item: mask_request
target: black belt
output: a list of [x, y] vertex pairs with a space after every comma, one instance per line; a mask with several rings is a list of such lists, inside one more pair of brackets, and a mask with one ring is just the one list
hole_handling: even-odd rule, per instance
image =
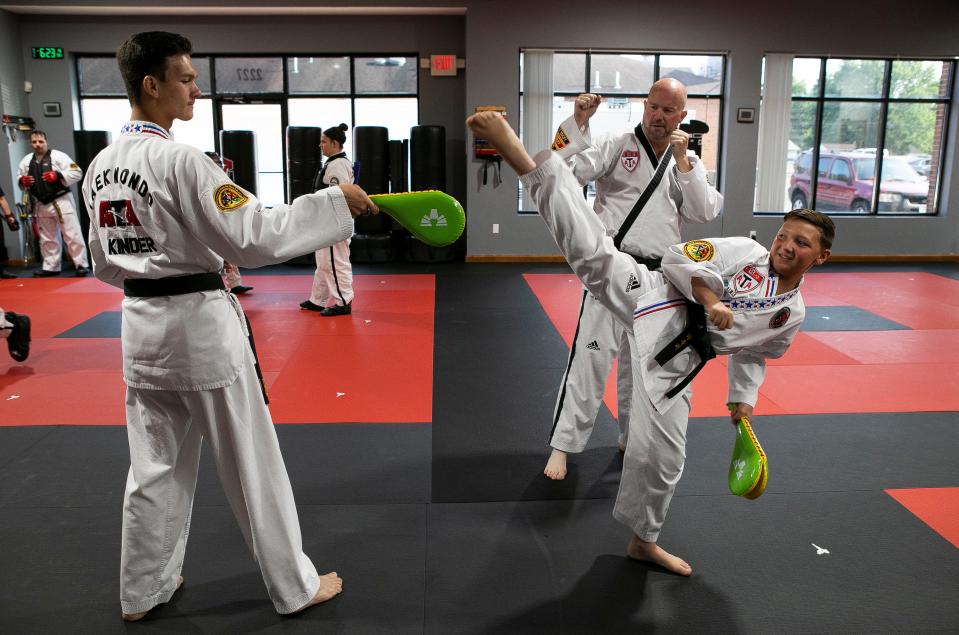
[[630, 254], [629, 254], [637, 263], [644, 266], [651, 271], [658, 270], [661, 266], [661, 258], [643, 258]]
[[716, 353], [711, 345], [706, 324], [706, 316], [704, 307], [697, 303], [687, 303], [687, 322], [685, 328], [655, 356], [655, 360], [661, 367], [687, 347], [691, 347], [700, 355], [700, 362], [679, 384], [667, 392], [665, 396], [670, 399], [683, 390], [703, 368], [708, 361], [716, 357]]
[[221, 276], [217, 273], [208, 272], [181, 276], [175, 276], [153, 279], [132, 278], [124, 280], [124, 294], [129, 297], [153, 297], [179, 295], [203, 291], [220, 290], [225, 289]]

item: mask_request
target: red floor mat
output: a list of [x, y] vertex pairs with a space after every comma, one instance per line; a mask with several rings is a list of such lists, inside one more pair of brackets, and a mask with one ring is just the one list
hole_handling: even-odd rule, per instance
[[959, 487], [952, 488], [894, 489], [885, 490], [889, 495], [959, 549]]
[[[312, 276], [245, 276], [245, 282], [256, 288], [240, 299], [253, 325], [258, 351], [271, 399], [271, 409], [275, 423], [370, 422], [430, 422], [432, 418], [432, 378], [435, 284], [433, 275], [365, 275], [354, 277], [355, 297], [353, 315], [329, 318], [299, 308], [298, 303], [309, 296]], [[0, 378], [0, 425], [123, 425], [125, 420], [119, 339], [59, 338], [55, 336], [104, 311], [120, 310], [121, 291], [94, 279], [59, 278], [42, 280], [4, 281], [0, 284], [0, 304], [4, 309], [25, 312], [31, 316], [33, 341], [30, 358], [23, 364], [10, 363]]]
[[[955, 362], [959, 341], [959, 282], [932, 274], [909, 272], [883, 272], [879, 273], [808, 273], [802, 291], [807, 306], [852, 305], [909, 326], [915, 330], [800, 333], [784, 357], [770, 362], [757, 406], [757, 414], [806, 414], [852, 412], [959, 411], [959, 363]], [[583, 286], [570, 274], [528, 274], [524, 277], [564, 340], [569, 344], [574, 333]], [[711, 362], [693, 383], [693, 416], [720, 416], [725, 413], [724, 402], [726, 393], [725, 362], [721, 359]], [[616, 415], [615, 381], [608, 381], [603, 403]]]

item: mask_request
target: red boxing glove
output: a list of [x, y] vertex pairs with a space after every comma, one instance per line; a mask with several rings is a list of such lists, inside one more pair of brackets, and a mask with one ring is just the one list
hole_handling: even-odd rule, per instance
[[33, 177], [29, 175], [22, 175], [19, 180], [20, 185], [22, 188], [26, 188], [30, 187], [34, 185], [35, 181]]
[[47, 171], [42, 174], [42, 179], [47, 183], [51, 184], [55, 183], [59, 181], [59, 173], [52, 171]]

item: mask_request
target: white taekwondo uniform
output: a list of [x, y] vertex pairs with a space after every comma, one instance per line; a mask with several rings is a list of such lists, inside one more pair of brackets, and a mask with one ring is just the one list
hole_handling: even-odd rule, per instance
[[[549, 445], [565, 452], [582, 452], [588, 442], [602, 399], [605, 383], [613, 362], [618, 357], [617, 384], [620, 445], [624, 445], [630, 419], [632, 384], [627, 332], [602, 304], [584, 290], [575, 336], [555, 406]], [[594, 209], [611, 237], [615, 235], [656, 173], [660, 161], [639, 124], [632, 132], [614, 136], [605, 135], [593, 144], [588, 124], [581, 130], [571, 116], [557, 130], [553, 146], [567, 161], [581, 186], [594, 180], [596, 191]], [[660, 259], [668, 246], [680, 241], [680, 222], [704, 223], [718, 217], [723, 198], [706, 180], [705, 167], [691, 151], [687, 156], [694, 169], [687, 173], [680, 173], [670, 153], [665, 176], [621, 241], [620, 250], [646, 262]]]
[[[352, 302], [354, 295], [352, 283], [352, 268], [350, 260], [350, 238], [323, 249], [317, 250], [315, 254], [317, 266], [312, 287], [310, 301], [319, 306], [326, 307], [331, 299], [335, 305], [346, 305]], [[313, 188], [318, 191], [340, 184], [353, 184], [353, 165], [348, 159], [345, 153], [339, 153], [328, 158], [318, 174]]]
[[[122, 303], [123, 376], [127, 386], [126, 410], [131, 461], [124, 502], [121, 562], [121, 603], [124, 613], [142, 612], [170, 599], [183, 566], [202, 438], [206, 440], [235, 517], [259, 567], [276, 610], [287, 614], [305, 606], [317, 592], [320, 578], [304, 552], [292, 490], [257, 374], [245, 317], [236, 296], [223, 289], [218, 273], [225, 259], [250, 268], [283, 261], [343, 240], [353, 233], [352, 216], [339, 187], [297, 198], [291, 204], [265, 208], [197, 149], [173, 142], [166, 130], [150, 122], [128, 122], [117, 140], [96, 157], [83, 184], [83, 197], [91, 209], [90, 242], [96, 277], [128, 291]], [[189, 275], [214, 278], [220, 288], [153, 297], [130, 295], [131, 284], [176, 282]]]
[[536, 157], [537, 169], [523, 176], [522, 181], [574, 272], [620, 324], [630, 329], [633, 376], [633, 408], [622, 476], [613, 515], [646, 541], [656, 542], [685, 460], [686, 427], [690, 408], [690, 391], [688, 386], [670, 399], [665, 395], [700, 364], [700, 355], [688, 347], [662, 366], [654, 359], [684, 328], [692, 295], [690, 279], [700, 277], [734, 312], [734, 327], [719, 332], [708, 325], [708, 339], [715, 353], [729, 355], [729, 401], [755, 404], [765, 372], [765, 359], [781, 357], [798, 331], [806, 310], [798, 289], [777, 295], [778, 277], [770, 270], [768, 252], [755, 241], [739, 237], [694, 241], [670, 247], [663, 258], [662, 272], [652, 271], [616, 249], [603, 224], [590, 211], [581, 194], [581, 186], [556, 153], [542, 153]]
[[[34, 153], [29, 154], [22, 159], [18, 167], [17, 180], [28, 175], [34, 178], [35, 184], [29, 188], [34, 201], [33, 212], [37, 219], [40, 240], [41, 254], [43, 259], [42, 268], [48, 271], [60, 271], [62, 258], [61, 230], [66, 243], [68, 251], [75, 267], [89, 268], [87, 252], [83, 238], [81, 225], [72, 193], [68, 188], [83, 177], [82, 169], [66, 154], [58, 150], [49, 149], [49, 169], [60, 174], [59, 182], [52, 185], [42, 183], [43, 165], [47, 157], [38, 162], [34, 161]], [[64, 190], [60, 195], [45, 203], [37, 197], [38, 188], [48, 188]]]

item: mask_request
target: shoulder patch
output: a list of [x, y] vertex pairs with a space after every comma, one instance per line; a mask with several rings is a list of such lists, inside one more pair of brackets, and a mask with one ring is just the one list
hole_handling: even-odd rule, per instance
[[338, 185], [339, 183], [339, 181], [337, 177], [331, 177], [329, 183], [329, 185]]
[[215, 191], [213, 196], [215, 204], [219, 211], [224, 212], [231, 212], [244, 205], [250, 199], [234, 183], [227, 183], [218, 187]]
[[683, 250], [687, 257], [695, 262], [700, 262], [710, 260], [713, 256], [715, 252], [715, 248], [709, 241], [703, 240], [695, 240], [684, 243]]
[[70, 163], [69, 168], [73, 170], [80, 169], [79, 165], [75, 163]]
[[561, 128], [559, 128], [556, 133], [554, 139], [551, 150], [556, 151], [560, 150], [564, 148], [569, 145], [570, 141], [564, 130]]

